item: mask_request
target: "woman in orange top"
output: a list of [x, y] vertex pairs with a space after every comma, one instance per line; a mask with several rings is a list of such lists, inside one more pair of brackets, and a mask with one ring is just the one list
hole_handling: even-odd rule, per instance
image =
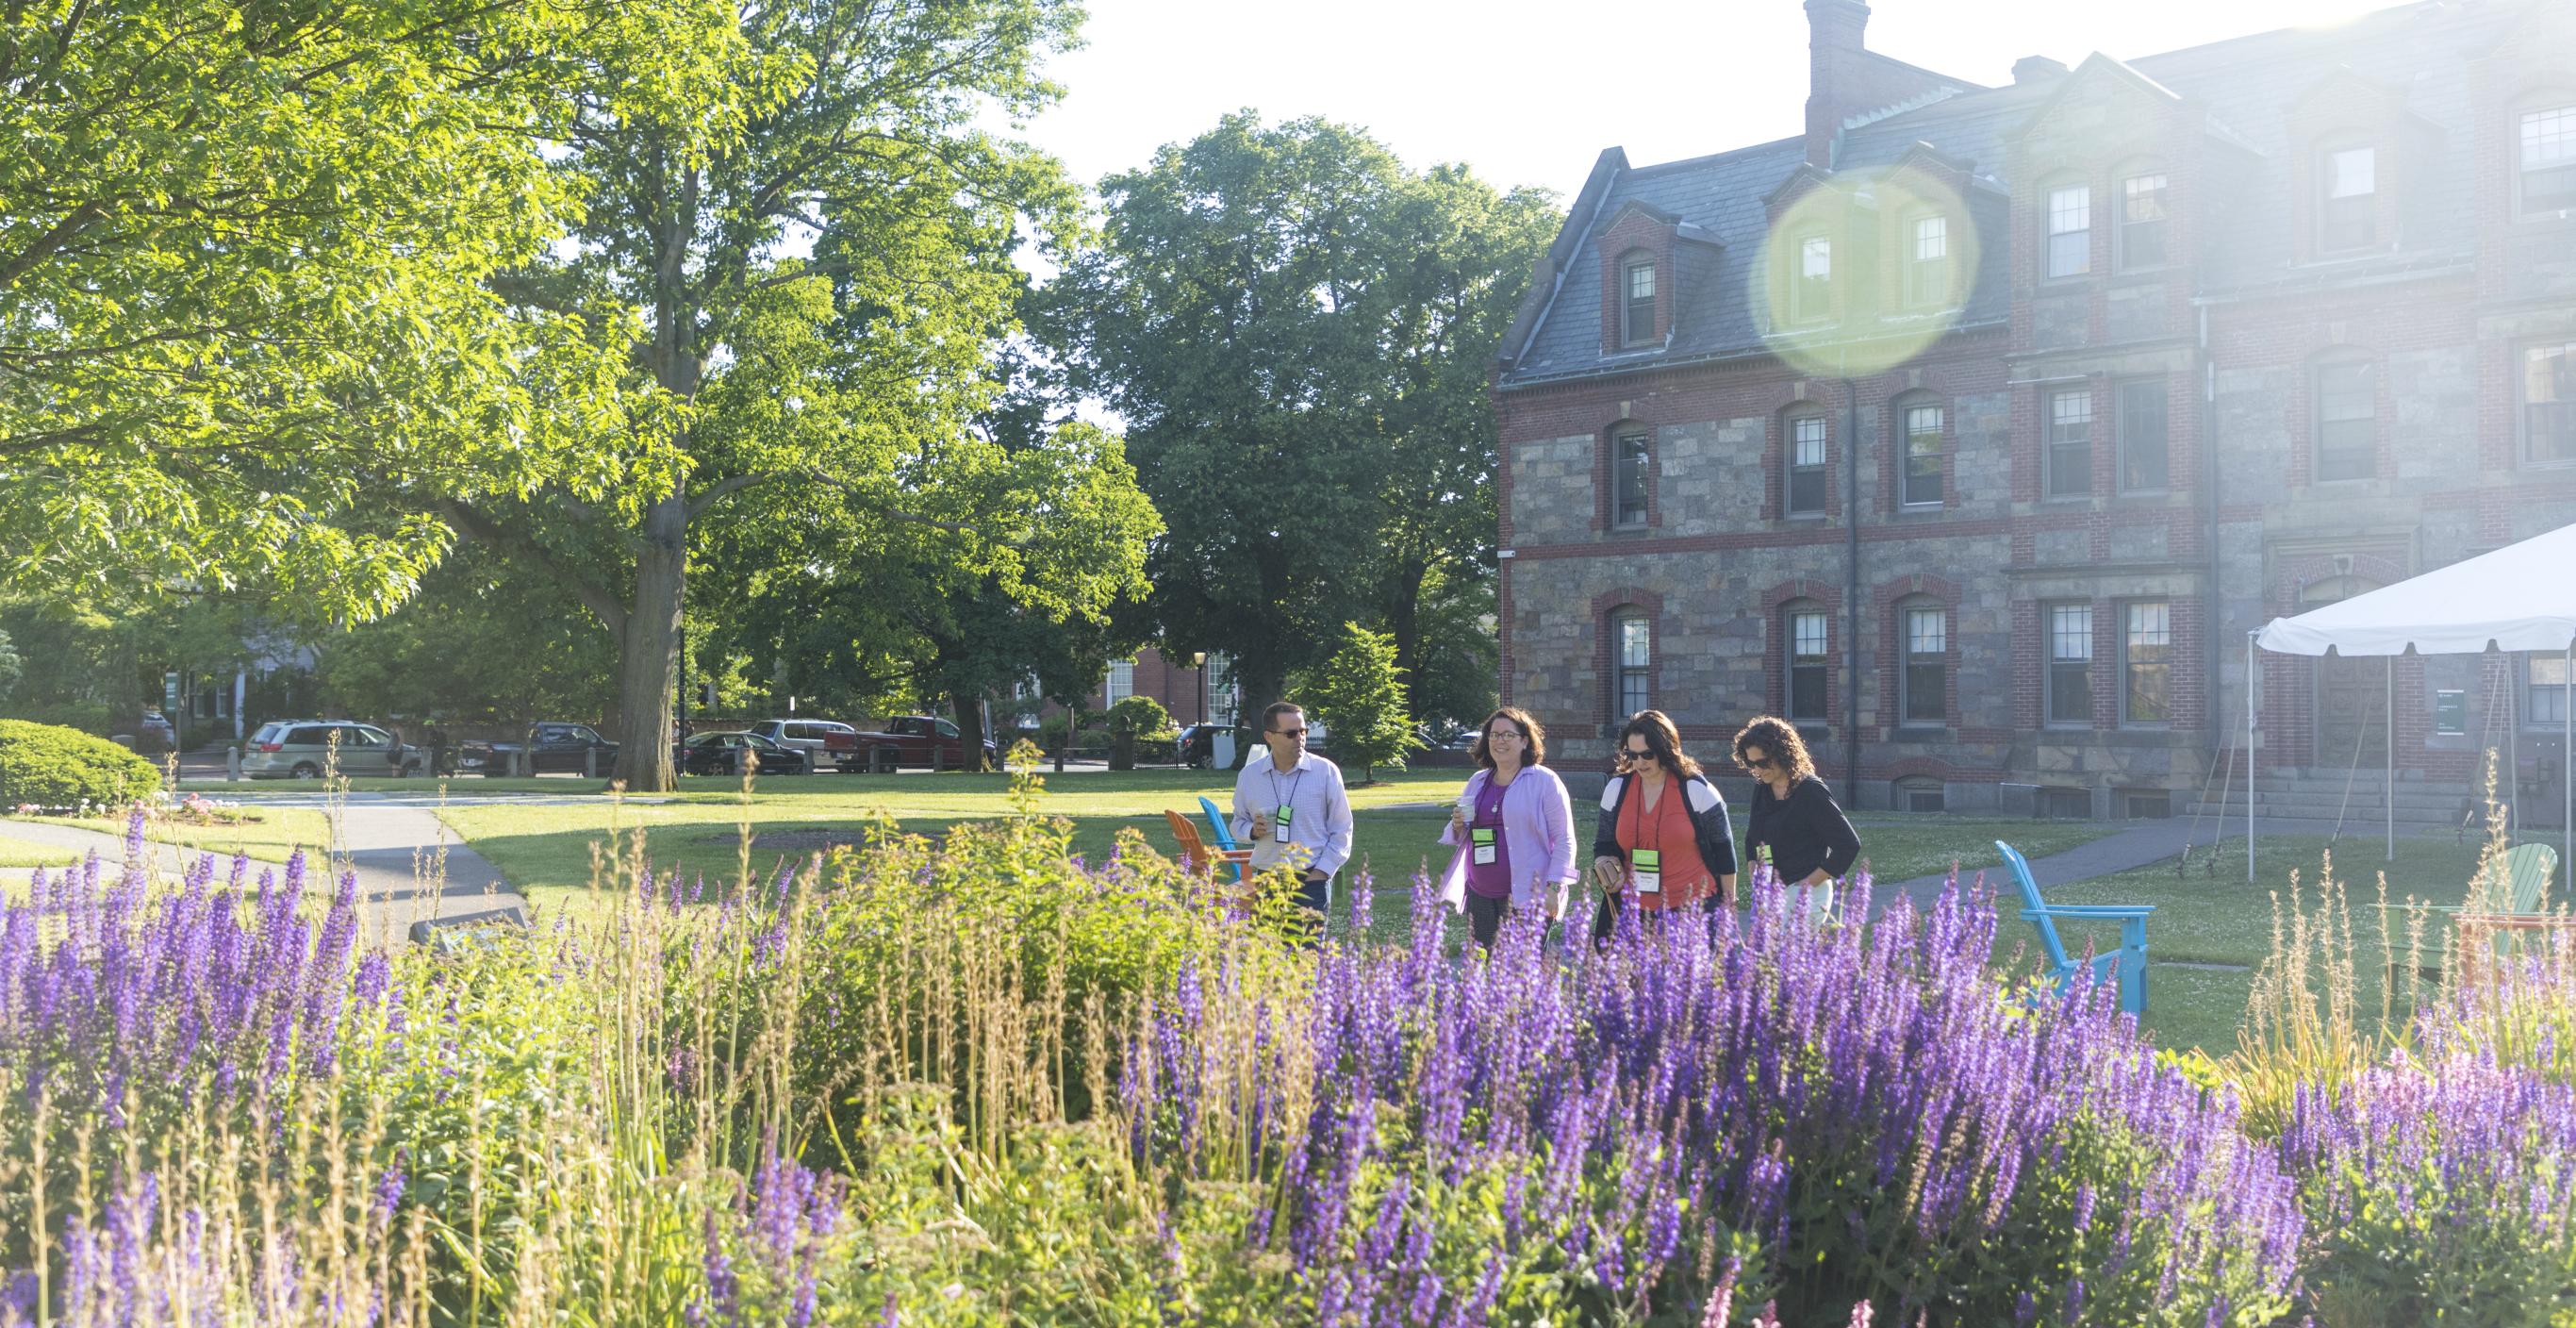
[[1594, 874], [1604, 893], [1593, 927], [1596, 940], [1608, 937], [1624, 900], [1652, 914], [1692, 905], [1709, 909], [1733, 905], [1737, 862], [1725, 801], [1697, 764], [1681, 751], [1677, 728], [1660, 710], [1641, 711], [1623, 727], [1619, 746], [1620, 773], [1605, 786], [1594, 844]]

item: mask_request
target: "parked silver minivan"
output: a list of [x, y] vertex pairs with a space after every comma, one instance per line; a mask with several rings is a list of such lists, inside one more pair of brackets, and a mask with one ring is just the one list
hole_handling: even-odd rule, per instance
[[425, 753], [419, 747], [405, 746], [397, 752], [392, 735], [381, 729], [351, 721], [302, 720], [266, 722], [245, 744], [241, 769], [245, 778], [320, 778], [329, 764], [333, 735], [337, 734], [337, 771], [349, 777], [383, 777], [418, 774], [425, 763]]

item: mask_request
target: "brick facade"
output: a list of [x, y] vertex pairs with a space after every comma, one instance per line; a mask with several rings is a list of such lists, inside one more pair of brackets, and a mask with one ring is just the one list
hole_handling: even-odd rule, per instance
[[[1939, 780], [1950, 808], [2026, 810], [2045, 787], [2115, 812], [2125, 792], [2166, 793], [2180, 809], [2244, 739], [2245, 635], [2262, 622], [2576, 521], [2576, 466], [2536, 464], [2522, 439], [2526, 346], [2576, 340], [2576, 217], [2517, 215], [2515, 116], [2576, 101], [2576, 2], [2484, 3], [2387, 10], [2332, 34], [2275, 34], [2126, 64], [2097, 55], [2070, 72], [2036, 61], [2014, 86], [1983, 90], [1907, 67], [1905, 102], [1867, 105], [1875, 82], [1815, 90], [1806, 137], [1647, 169], [1605, 152], [1544, 272], [1499, 365], [1502, 694], [1537, 714], [1572, 762], [1605, 756], [1617, 693], [1609, 620], [1624, 605], [1651, 615], [1654, 702], [1709, 749], [1754, 714], [1786, 713], [1790, 610], [1827, 614], [1825, 715], [1805, 728], [1818, 765], [1864, 807]], [[2392, 716], [2382, 662], [2264, 658], [2260, 771], [2346, 773], [2358, 714], [2393, 729], [2403, 779], [2460, 782], [2520, 719], [2510, 660], [2401, 659]], [[1791, 326], [1766, 289], [1797, 278], [1770, 243], [1791, 211], [1832, 241], [1834, 284], [1826, 317]], [[2367, 246], [2321, 250], [2322, 154], [2361, 144], [2377, 155]], [[2068, 724], [2046, 719], [2050, 607], [2090, 607], [2089, 713]], [[1902, 721], [1905, 610], [1945, 613], [1941, 722]], [[1952, 306], [1933, 317], [1907, 303], [1914, 218], [1947, 218]], [[1611, 442], [1627, 428], [1649, 433], [1649, 521], [1623, 529], [1610, 520]], [[1621, 340], [1613, 296], [1634, 254], [1660, 261], [1654, 350]], [[1906, 409], [1938, 409], [1938, 502], [1904, 503]], [[1796, 421], [1821, 420], [1826, 456], [1821, 511], [1789, 511]], [[1858, 43], [1867, 11], [1849, 0], [1812, 0], [1817, 44]], [[2434, 733], [2436, 697], [2467, 692], [2467, 734]], [[1820, 50], [1816, 77], [1840, 78], [1865, 51]], [[1818, 98], [1841, 127], [1818, 148]]]

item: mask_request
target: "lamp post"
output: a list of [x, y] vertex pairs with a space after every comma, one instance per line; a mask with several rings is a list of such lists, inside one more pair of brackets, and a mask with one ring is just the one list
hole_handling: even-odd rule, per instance
[[1209, 689], [1206, 671], [1207, 651], [1197, 651], [1192, 654], [1192, 661], [1197, 680], [1197, 723], [1207, 723], [1209, 718]]

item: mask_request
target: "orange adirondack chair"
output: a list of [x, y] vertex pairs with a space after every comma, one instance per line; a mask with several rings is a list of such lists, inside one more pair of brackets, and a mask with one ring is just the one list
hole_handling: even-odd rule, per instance
[[1222, 867], [1231, 867], [1232, 883], [1238, 887], [1243, 886], [1245, 869], [1251, 857], [1250, 849], [1233, 850], [1213, 849], [1205, 844], [1188, 818], [1179, 812], [1166, 809], [1164, 813], [1169, 827], [1180, 849], [1183, 861], [1192, 871], [1214, 874]]

